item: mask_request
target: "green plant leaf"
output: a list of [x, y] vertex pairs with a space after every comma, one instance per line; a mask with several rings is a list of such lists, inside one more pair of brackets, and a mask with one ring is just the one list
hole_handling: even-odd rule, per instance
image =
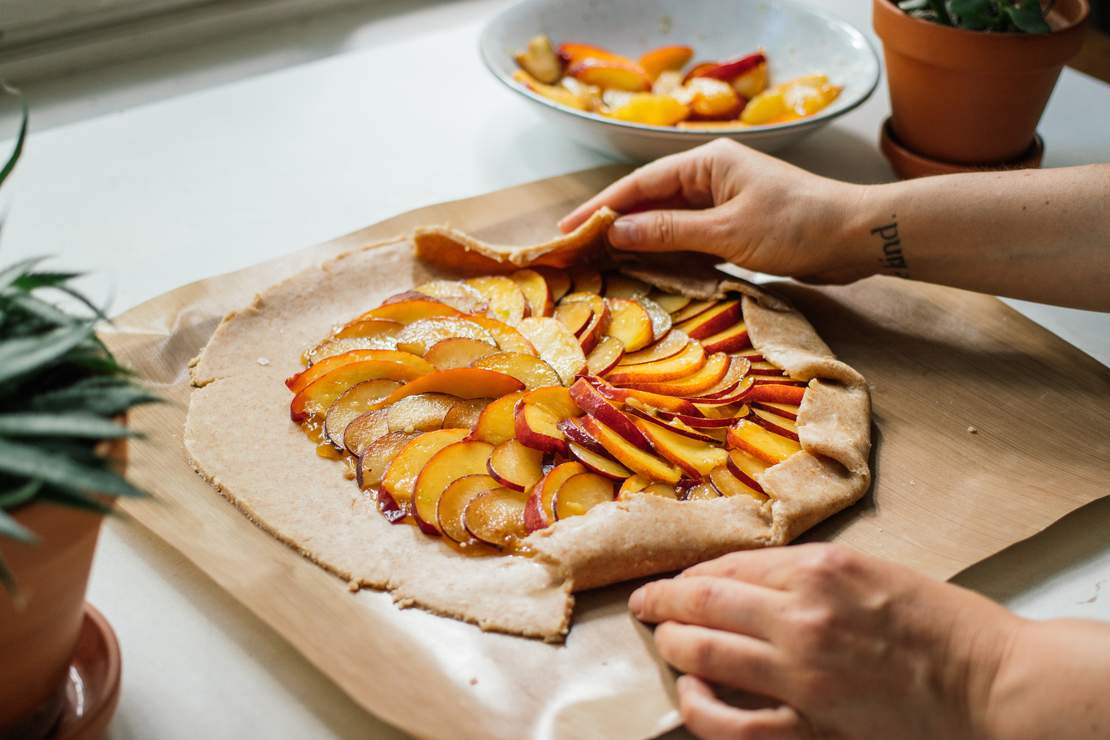
[[955, 21], [956, 26], [969, 30], [987, 30], [998, 23], [999, 17], [993, 0], [949, 0], [947, 4], [949, 10]]
[[933, 11], [936, 17], [936, 22], [950, 26], [954, 25], [953, 20], [950, 14], [945, 0], [929, 0], [929, 4]]
[[88, 338], [92, 333], [92, 327], [89, 323], [75, 327], [62, 328], [37, 336], [0, 341], [0, 383], [4, 382], [49, 365], [63, 356]]
[[21, 123], [12, 153], [0, 171], [0, 185], [4, 182], [14, 168], [22, 153], [27, 131], [29, 116], [29, 110], [27, 102], [21, 91], [9, 85], [5, 82], [0, 81], [0, 91], [18, 98], [21, 106]]
[[28, 544], [32, 544], [37, 543], [38, 539], [35, 534], [23, 526], [4, 511], [0, 509], [0, 537], [4, 537]]
[[1005, 1], [1002, 5], [1002, 11], [1007, 15], [1014, 26], [1022, 32], [1034, 34], [1052, 32], [1046, 21], [1040, 0], [1017, 0], [1013, 5]]
[[162, 399], [125, 378], [115, 377], [91, 377], [66, 387], [44, 393], [31, 400], [29, 405], [31, 409], [41, 411], [66, 411], [77, 410], [102, 416], [114, 416], [138, 405], [162, 402]]
[[42, 489], [42, 481], [35, 479], [27, 482], [11, 491], [0, 493], [0, 510], [7, 509], [12, 509], [21, 504], [26, 502], [36, 495]]
[[46, 259], [46, 256], [37, 256], [18, 261], [4, 269], [0, 270], [0, 290], [6, 289], [15, 283], [24, 275], [29, 272], [38, 264]]
[[11, 291], [3, 297], [13, 306], [26, 312], [49, 324], [56, 326], [70, 326], [86, 320], [68, 314], [55, 306], [27, 293]]
[[82, 277], [84, 273], [64, 272], [27, 272], [16, 279], [11, 285], [23, 291], [30, 291], [39, 288], [55, 286], [76, 278]]
[[61, 455], [52, 455], [37, 447], [0, 439], [0, 471], [28, 478], [37, 478], [47, 483], [70, 492], [87, 494], [96, 493], [112, 496], [141, 497], [147, 495], [119, 475], [108, 469], [86, 465]]
[[138, 434], [106, 418], [86, 413], [61, 414], [43, 413], [0, 413], [0, 436], [17, 437], [40, 437], [45, 436], [72, 437], [94, 439], [112, 439], [138, 436]]

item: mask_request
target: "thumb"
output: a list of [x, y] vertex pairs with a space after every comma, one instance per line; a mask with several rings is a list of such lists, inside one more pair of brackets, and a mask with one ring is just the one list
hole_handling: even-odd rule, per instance
[[684, 251], [715, 252], [720, 236], [717, 226], [720, 215], [715, 208], [703, 210], [657, 210], [621, 216], [610, 226], [608, 238], [613, 247], [624, 250], [659, 252]]

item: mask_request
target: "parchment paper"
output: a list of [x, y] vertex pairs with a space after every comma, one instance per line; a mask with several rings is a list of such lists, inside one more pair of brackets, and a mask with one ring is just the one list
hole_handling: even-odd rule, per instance
[[[672, 674], [653, 652], [649, 632], [626, 614], [625, 601], [635, 583], [580, 594], [573, 628], [564, 646], [482, 632], [472, 626], [412, 609], [402, 611], [380, 592], [349, 593], [345, 584], [255, 527], [195, 474], [184, 459], [182, 431], [189, 389], [187, 367], [226, 312], [247, 305], [258, 290], [347, 249], [398, 235], [418, 225], [446, 223], [498, 243], [533, 242], [554, 233], [556, 218], [627, 170], [611, 166], [412, 211], [347, 236], [248, 269], [182, 287], [130, 310], [105, 337], [112, 349], [174, 403], [134, 411], [133, 425], [150, 436], [133, 446], [128, 475], [156, 495], [153, 500], [121, 502], [133, 518], [180, 551], [284, 637], [366, 709], [413, 734], [438, 737], [646, 737], [677, 726]], [[789, 283], [779, 286], [807, 316], [838, 355], [863, 373], [873, 386], [875, 486], [862, 502], [821, 525], [807, 537], [834, 539], [944, 579], [1053, 523], [1067, 513], [1108, 493], [1106, 479], [1110, 466], [1110, 370], [991, 297], [886, 278], [872, 278], [848, 287], [812, 288]], [[411, 274], [398, 274], [395, 290], [409, 287]]]

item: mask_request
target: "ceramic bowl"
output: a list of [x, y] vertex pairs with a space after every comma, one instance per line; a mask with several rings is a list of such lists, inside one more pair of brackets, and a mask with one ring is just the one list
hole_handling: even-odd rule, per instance
[[[587, 146], [618, 157], [642, 161], [694, 147], [723, 135], [766, 152], [786, 147], [861, 104], [873, 93], [880, 75], [877, 55], [864, 35], [852, 25], [824, 11], [790, 0], [525, 0], [503, 10], [486, 25], [480, 38], [480, 52], [490, 72], [525, 100], [557, 130]], [[844, 88], [837, 100], [814, 116], [782, 124], [750, 127], [727, 132], [687, 130], [629, 123], [563, 107], [529, 91], [510, 77], [516, 68], [512, 55], [537, 33], [545, 33], [556, 43], [571, 41], [595, 44], [634, 58], [654, 47], [670, 44], [686, 44], [695, 48], [694, 60], [725, 59], [763, 48], [768, 56], [772, 84], [806, 74], [822, 73]]]

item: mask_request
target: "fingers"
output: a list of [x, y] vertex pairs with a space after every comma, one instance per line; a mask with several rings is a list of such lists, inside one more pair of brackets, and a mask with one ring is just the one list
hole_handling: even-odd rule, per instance
[[713, 204], [707, 178], [692, 177], [690, 173], [702, 165], [703, 155], [695, 149], [659, 159], [636, 170], [612, 184], [570, 213], [559, 222], [559, 228], [565, 232], [571, 231], [583, 222], [595, 211], [603, 206], [607, 206], [621, 213], [633, 210], [639, 205], [650, 202], [663, 202], [680, 195], [688, 205], [703, 207]]
[[767, 695], [780, 700], [788, 689], [785, 682], [789, 677], [785, 659], [779, 649], [769, 643], [750, 636], [668, 621], [656, 627], [654, 637], [657, 650], [663, 659], [681, 672], [693, 674], [717, 684], [745, 691]]
[[794, 709], [784, 705], [779, 707], [751, 710], [740, 709], [729, 705], [717, 698], [708, 684], [691, 674], [678, 678], [677, 687], [681, 715], [688, 730], [703, 740], [727, 739], [732, 740], [784, 740], [806, 737], [805, 725]]
[[728, 554], [713, 560], [694, 565], [681, 573], [680, 578], [713, 576], [733, 579], [776, 589], [784, 588], [788, 579], [787, 575], [800, 563], [812, 556], [812, 545], [794, 545], [787, 547], [780, 547], [741, 551]]
[[654, 252], [689, 251], [716, 253], [725, 241], [725, 227], [727, 216], [721, 207], [702, 210], [655, 210], [623, 216], [617, 219], [608, 232], [609, 242], [618, 249]]
[[700, 576], [656, 581], [645, 585], [631, 595], [629, 605], [637, 619], [651, 623], [674, 621], [734, 632], [765, 639], [786, 605], [786, 595], [779, 591], [725, 578]]

